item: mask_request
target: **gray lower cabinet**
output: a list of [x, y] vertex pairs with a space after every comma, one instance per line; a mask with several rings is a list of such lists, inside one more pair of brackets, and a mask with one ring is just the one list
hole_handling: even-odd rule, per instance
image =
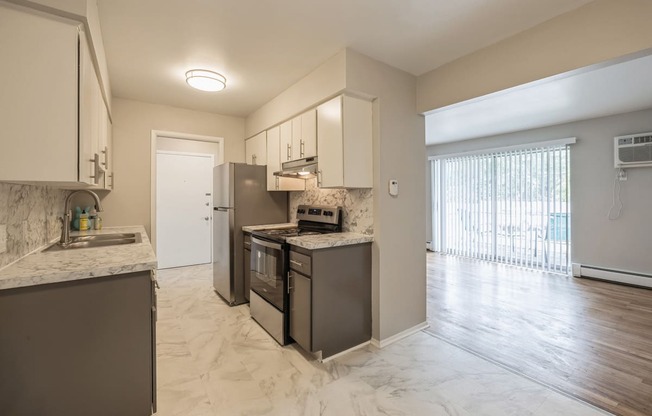
[[5, 290], [0, 291], [0, 415], [97, 416], [146, 416], [155, 411], [156, 367], [155, 341], [156, 295], [151, 270], [120, 275]]
[[251, 265], [250, 261], [251, 257], [251, 235], [248, 233], [244, 233], [244, 268], [243, 266], [244, 273], [244, 296], [247, 301], [251, 300], [250, 299], [251, 273]]
[[321, 352], [321, 357], [326, 358], [371, 340], [371, 243], [360, 244], [312, 250], [292, 246], [290, 253], [289, 295], [290, 309], [290, 336], [304, 349], [311, 352]]
[[295, 271], [290, 271], [289, 279], [290, 285], [290, 301], [289, 333], [291, 338], [308, 351], [312, 351], [312, 347], [311, 302], [311, 279]]

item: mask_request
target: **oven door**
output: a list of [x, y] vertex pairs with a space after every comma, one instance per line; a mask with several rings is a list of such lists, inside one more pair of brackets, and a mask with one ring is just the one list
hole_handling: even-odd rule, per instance
[[252, 237], [251, 240], [251, 258], [250, 262], [251, 272], [251, 289], [274, 306], [280, 311], [284, 311], [285, 276], [286, 252], [284, 245]]

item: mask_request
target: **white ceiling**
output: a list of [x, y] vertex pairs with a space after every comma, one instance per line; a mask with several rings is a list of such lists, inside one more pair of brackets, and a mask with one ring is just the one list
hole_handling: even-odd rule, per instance
[[[272, 1], [224, 0], [98, 0], [113, 96], [243, 117], [261, 106], [342, 49], [347, 47], [418, 76], [446, 63], [590, 2], [591, 0], [386, 0], [276, 0]], [[192, 68], [211, 69], [227, 76], [227, 89], [218, 93], [208, 93], [192, 90], [185, 83], [183, 73]]]
[[434, 111], [426, 116], [426, 144], [429, 145], [508, 133], [575, 121], [652, 108], [652, 83], [649, 78], [652, 73], [652, 56], [647, 56], [591, 70], [582, 71], [566, 76], [560, 76], [536, 82]]

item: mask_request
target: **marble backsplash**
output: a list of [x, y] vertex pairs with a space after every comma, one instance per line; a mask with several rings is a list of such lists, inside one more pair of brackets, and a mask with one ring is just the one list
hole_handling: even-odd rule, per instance
[[0, 268], [35, 250], [60, 235], [61, 226], [57, 218], [62, 215], [65, 199], [69, 191], [42, 186], [21, 185], [0, 183], [0, 226], [6, 225], [7, 249], [6, 253], [0, 253]]
[[373, 196], [372, 189], [319, 189], [316, 184], [316, 179], [311, 179], [306, 181], [306, 190], [303, 192], [290, 192], [290, 222], [297, 222], [296, 211], [299, 204], [323, 205], [342, 206], [344, 211], [343, 226], [343, 231], [359, 233], [369, 235], [373, 235]]

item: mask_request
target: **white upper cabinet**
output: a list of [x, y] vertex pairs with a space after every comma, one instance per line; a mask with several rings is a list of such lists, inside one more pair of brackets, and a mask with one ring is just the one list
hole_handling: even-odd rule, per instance
[[79, 122], [80, 129], [79, 136], [79, 181], [85, 183], [93, 185], [99, 184], [100, 178], [95, 177], [100, 175], [96, 173], [99, 161], [95, 156], [99, 150], [99, 132], [100, 128], [99, 107], [99, 102], [101, 99], [101, 93], [93, 65], [89, 46], [83, 33], [81, 33], [80, 50], [80, 89]]
[[291, 146], [292, 160], [302, 159], [315, 156], [317, 155], [316, 120], [316, 109], [311, 109], [291, 120], [292, 130], [292, 139]]
[[280, 125], [280, 149], [281, 163], [289, 161], [294, 160], [292, 154], [292, 127], [293, 123], [292, 120], [289, 120]]
[[305, 181], [301, 179], [287, 178], [275, 176], [274, 172], [281, 170], [281, 160], [282, 148], [280, 143], [281, 131], [281, 126], [277, 126], [267, 130], [267, 191], [301, 191], [305, 190]]
[[108, 116], [108, 110], [106, 111], [107, 117], [106, 142], [107, 140], [105, 158], [107, 166], [106, 169], [107, 171], [105, 175], [105, 184], [104, 188], [108, 190], [114, 190], [114, 175], [113, 152], [113, 148], [112, 123]]
[[280, 125], [280, 149], [281, 163], [315, 156], [317, 155], [316, 122], [316, 109], [312, 109], [292, 119], [285, 122]]
[[0, 117], [2, 150], [0, 154], [0, 180], [19, 182], [45, 182], [55, 185], [74, 187], [105, 187], [104, 177], [97, 175], [95, 153], [101, 154], [101, 140], [108, 144], [106, 123], [102, 120], [100, 108], [108, 115], [91, 55], [81, 24], [22, 8], [0, 3], [0, 48], [2, 55], [0, 62]]
[[0, 4], [0, 48], [2, 55], [0, 62], [0, 118], [2, 151], [0, 151], [0, 180], [13, 181], [55, 181], [78, 182], [78, 133], [77, 128], [78, 106], [78, 41], [79, 25], [67, 23]]
[[317, 107], [318, 181], [318, 186], [324, 188], [373, 188], [372, 121], [372, 102], [344, 95], [335, 98]]
[[252, 165], [267, 165], [267, 155], [266, 132], [262, 132], [257, 135], [250, 138], [245, 141], [245, 149], [246, 163]]

